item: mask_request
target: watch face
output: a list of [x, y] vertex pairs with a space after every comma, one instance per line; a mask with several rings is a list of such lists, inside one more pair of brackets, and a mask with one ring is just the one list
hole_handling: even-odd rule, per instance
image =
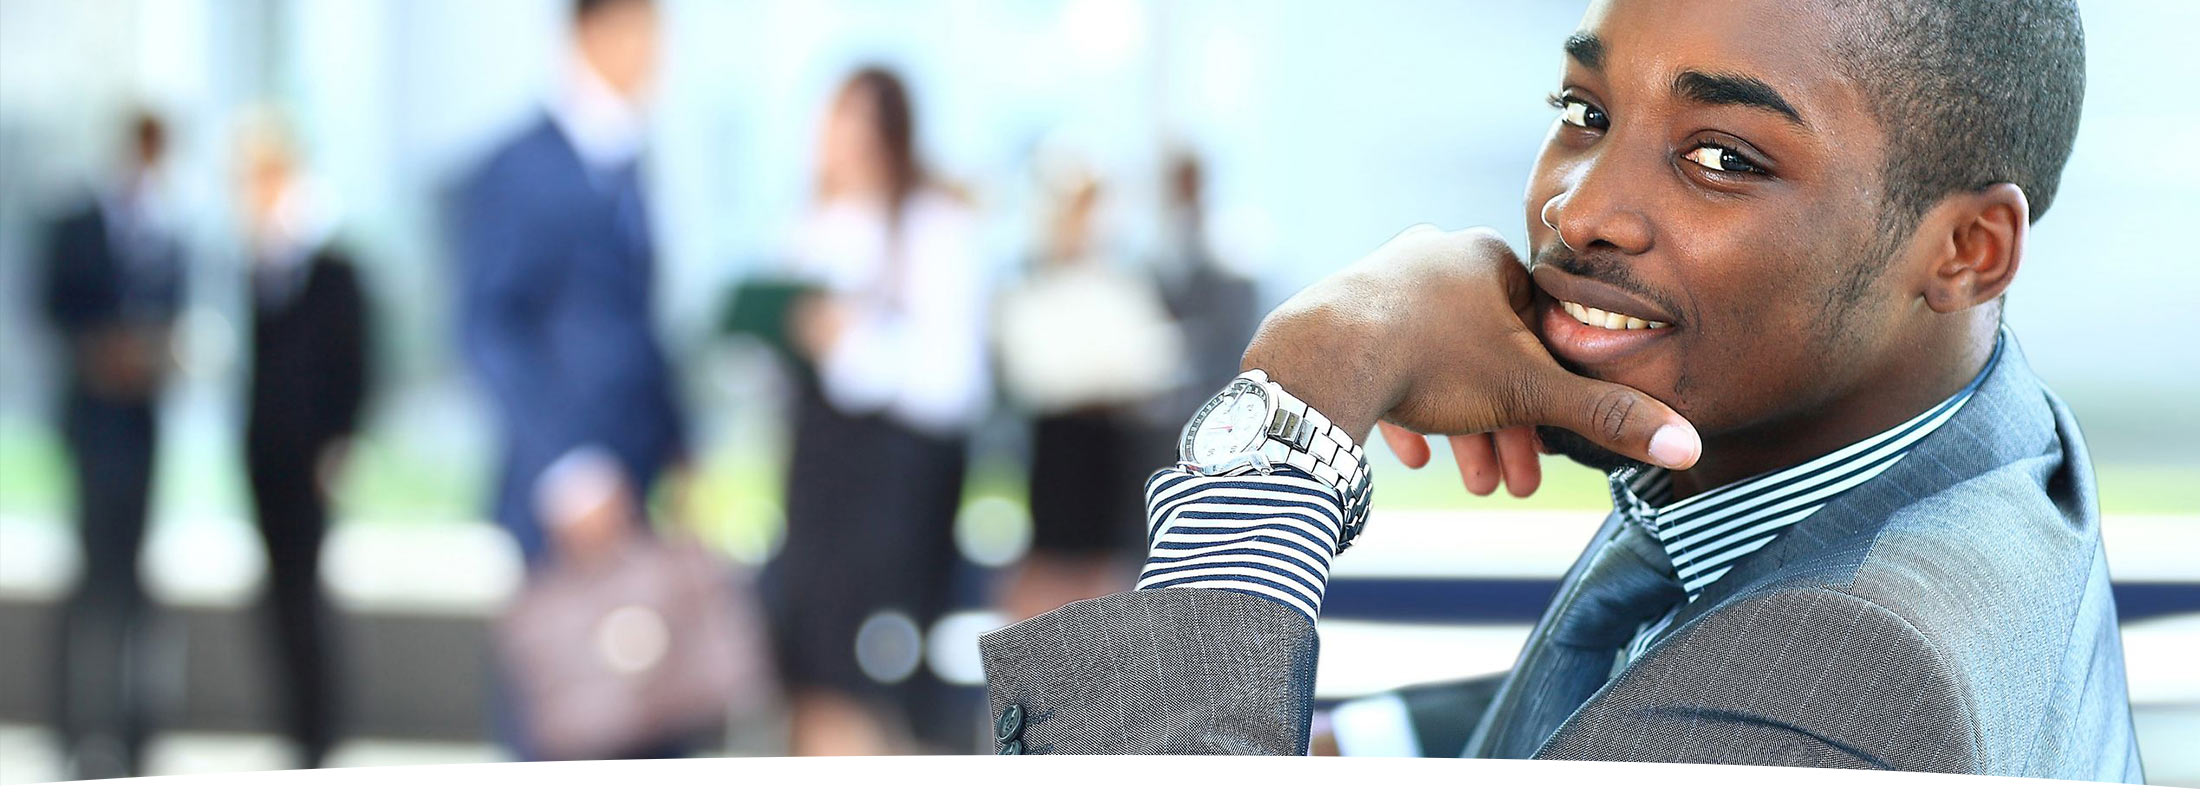
[[1262, 436], [1269, 416], [1266, 394], [1253, 386], [1239, 385], [1218, 396], [1203, 410], [1190, 435], [1185, 459], [1197, 463], [1212, 464], [1227, 460], [1254, 447]]

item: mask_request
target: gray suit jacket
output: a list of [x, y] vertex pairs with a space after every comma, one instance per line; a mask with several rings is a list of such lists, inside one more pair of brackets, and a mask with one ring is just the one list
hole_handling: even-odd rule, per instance
[[[2140, 782], [2114, 604], [2099, 535], [2093, 474], [2074, 418], [2030, 371], [2013, 340], [1969, 404], [1892, 469], [1841, 497], [1738, 565], [1685, 609], [1646, 652], [1614, 673], [1613, 659], [1586, 657], [1554, 622], [1570, 603], [1598, 589], [1582, 578], [1618, 525], [1609, 519], [1568, 576], [1516, 662], [1479, 713], [1468, 756], [1882, 768]], [[1079, 602], [986, 636], [981, 643], [992, 711], [1021, 751], [1036, 753], [1303, 753], [1308, 742], [1317, 640], [1303, 616], [1261, 598], [1219, 591], [1167, 588]]]

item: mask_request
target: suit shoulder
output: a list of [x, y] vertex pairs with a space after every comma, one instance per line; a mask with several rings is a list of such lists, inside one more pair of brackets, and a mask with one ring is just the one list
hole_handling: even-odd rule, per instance
[[518, 130], [490, 149], [461, 182], [470, 191], [489, 191], [510, 190], [512, 186], [539, 182], [556, 166], [562, 139], [554, 124], [546, 116]]
[[309, 290], [331, 290], [353, 295], [361, 293], [363, 289], [361, 276], [354, 260], [343, 248], [333, 245], [324, 247], [315, 253], [310, 262]]
[[95, 198], [86, 197], [71, 201], [46, 217], [44, 225], [49, 235], [57, 238], [82, 237], [98, 235], [102, 226], [101, 208]]
[[[2090, 589], [2102, 549], [2088, 488], [2057, 498], [2044, 489], [2045, 475], [2062, 467], [2061, 458], [2047, 452], [2039, 457], [2010, 462], [1895, 508], [1870, 529], [1835, 528], [1814, 517], [1762, 552], [1764, 571], [1736, 598], [1782, 591], [1822, 589], [1847, 594], [1916, 621], [1930, 635], [1995, 631], [2026, 635], [2047, 629], [2009, 628], [2007, 614], [2021, 605], [2076, 601]], [[2039, 615], [2019, 613], [2028, 619], [2068, 624], [2068, 612]], [[1997, 621], [1982, 630], [1981, 620]]]
[[[2053, 634], [2068, 626], [2074, 607], [2089, 591], [2106, 588], [2098, 525], [2087, 497], [2059, 502], [2042, 489], [2023, 460], [1977, 476], [1909, 505], [1889, 517], [1843, 590], [1915, 618], [1932, 634], [1975, 635], [1984, 631], [2015, 639]], [[2076, 509], [2068, 506], [2072, 500], [2089, 506]], [[1993, 621], [1983, 631], [1978, 622]]]
[[[1891, 646], [1924, 650], [1934, 645], [1922, 628], [1900, 610], [1880, 603], [1871, 598], [1832, 585], [1792, 585], [1744, 594], [1709, 612], [1675, 636], [1676, 640], [1689, 636], [1739, 640], [1758, 635], [1789, 637], [1820, 627], [1836, 627], [1848, 631], [1820, 642], [1837, 646], [1865, 641], [1874, 647]], [[1824, 656], [1822, 647], [1814, 655]]]
[[322, 248], [313, 256], [315, 267], [335, 279], [351, 282], [356, 282], [358, 278], [356, 262], [342, 246], [330, 245]]
[[[1913, 502], [1889, 515], [1877, 528], [1800, 560], [1817, 567], [1782, 567], [1782, 575], [1733, 598], [1675, 635], [1668, 648], [1697, 668], [1717, 667], [1721, 652], [1769, 646], [1807, 650], [1829, 661], [1850, 661], [1840, 671], [1901, 678], [1924, 691], [1919, 700], [1959, 720], [1972, 739], [1975, 764], [1992, 771], [2024, 772], [2040, 737], [2063, 739], [2069, 751], [2091, 751], [2080, 739], [2111, 739], [2118, 723], [2128, 724], [2114, 604], [2098, 532], [2084, 489], [2052, 494], [2047, 486], [2070, 481], [2058, 456], [2007, 463]], [[1786, 681], [1786, 675], [1750, 673], [1746, 668], [1734, 671], [1739, 679]]]

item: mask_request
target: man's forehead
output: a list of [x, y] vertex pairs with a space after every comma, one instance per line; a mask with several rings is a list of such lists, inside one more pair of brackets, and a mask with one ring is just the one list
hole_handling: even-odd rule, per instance
[[1575, 33], [1563, 43], [1567, 57], [1614, 80], [1642, 80], [1678, 92], [1687, 88], [1683, 73], [1740, 77], [1773, 88], [1799, 110], [1821, 105], [1820, 113], [1845, 111], [1842, 100], [1854, 98], [1851, 84], [1834, 57], [1841, 28], [1832, 5], [1792, 0], [1597, 0], [1591, 3]]

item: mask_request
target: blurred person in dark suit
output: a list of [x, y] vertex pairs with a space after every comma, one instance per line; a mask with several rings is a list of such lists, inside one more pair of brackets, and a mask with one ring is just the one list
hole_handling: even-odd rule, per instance
[[1200, 157], [1187, 151], [1173, 157], [1167, 167], [1163, 249], [1154, 266], [1165, 302], [1185, 341], [1184, 371], [1169, 399], [1154, 408], [1153, 425], [1165, 451], [1173, 449], [1181, 423], [1207, 401], [1213, 385], [1225, 383], [1239, 372], [1239, 358], [1263, 316], [1255, 281], [1233, 270], [1215, 254], [1209, 236], [1205, 197], [1206, 171]]
[[333, 669], [338, 661], [331, 609], [320, 588], [320, 553], [329, 522], [328, 502], [359, 422], [370, 379], [366, 298], [351, 260], [329, 241], [335, 224], [325, 200], [300, 173], [289, 137], [274, 117], [261, 117], [248, 123], [241, 149], [241, 187], [250, 261], [251, 370], [245, 456], [258, 530], [267, 550], [270, 580], [264, 601], [283, 691], [284, 727], [296, 746], [299, 766], [319, 767], [335, 741], [339, 703]]
[[657, 11], [652, 0], [578, 0], [574, 5], [573, 55], [565, 79], [546, 113], [492, 153], [460, 189], [454, 231], [461, 278], [459, 315], [465, 356], [493, 399], [505, 448], [496, 489], [494, 519], [514, 536], [531, 567], [548, 557], [542, 525], [529, 502], [540, 474], [557, 457], [585, 446], [599, 446], [616, 455], [644, 497], [668, 468], [685, 460], [683, 423], [653, 310], [655, 258], [641, 179], [641, 158], [646, 138], [642, 105], [656, 65]]
[[1032, 527], [1031, 547], [1007, 580], [1000, 607], [1011, 620], [1024, 620], [1073, 601], [1107, 595], [1128, 588], [1144, 551], [1144, 521], [1137, 501], [1151, 463], [1168, 456], [1169, 447], [1140, 410], [1170, 393], [1182, 368], [1183, 340], [1150, 272], [1123, 264], [1109, 254], [1102, 230], [1105, 186], [1080, 157], [1057, 146], [1042, 149], [1035, 161], [1050, 203], [1039, 249], [1024, 280], [999, 298], [996, 338], [1005, 396], [1031, 415], [1028, 493]]
[[915, 153], [915, 116], [904, 84], [889, 71], [868, 67], [844, 82], [829, 108], [822, 135], [817, 204], [798, 230], [794, 256], [802, 277], [825, 287], [790, 313], [790, 339], [810, 368], [801, 381], [787, 484], [785, 545], [773, 564], [778, 589], [772, 599], [783, 676], [791, 691], [791, 749], [798, 754], [884, 753], [908, 748], [904, 727], [935, 749], [966, 751], [977, 725], [973, 706], [969, 723], [959, 723], [946, 687], [923, 666], [924, 630], [947, 609], [956, 556], [953, 527], [962, 492], [968, 430], [984, 411], [989, 388], [985, 353], [985, 277], [977, 251], [978, 220], [966, 199], [929, 176]]
[[[686, 460], [684, 429], [672, 373], [656, 330], [653, 302], [655, 260], [641, 179], [641, 158], [646, 139], [642, 104], [654, 76], [658, 14], [652, 0], [576, 0], [570, 65], [545, 114], [497, 149], [461, 187], [453, 230], [461, 275], [459, 314], [464, 355], [492, 397], [504, 448], [493, 508], [495, 521], [513, 535], [531, 570], [540, 570], [554, 554], [532, 500], [544, 471], [565, 454], [594, 446], [612, 454], [644, 498], [665, 472]], [[520, 731], [528, 726], [510, 713], [526, 709], [508, 704], [498, 726], [507, 743], [524, 759], [538, 754]]]
[[157, 406], [172, 365], [170, 337], [184, 297], [184, 253], [162, 193], [162, 167], [169, 137], [162, 121], [147, 112], [131, 119], [127, 163], [120, 178], [51, 226], [45, 258], [44, 308], [65, 351], [66, 374], [60, 422], [73, 467], [84, 571], [62, 610], [55, 693], [56, 724], [73, 776], [87, 778], [133, 775], [140, 770], [146, 733], [144, 659], [148, 603], [138, 576], [138, 561], [145, 534], [157, 436]]

